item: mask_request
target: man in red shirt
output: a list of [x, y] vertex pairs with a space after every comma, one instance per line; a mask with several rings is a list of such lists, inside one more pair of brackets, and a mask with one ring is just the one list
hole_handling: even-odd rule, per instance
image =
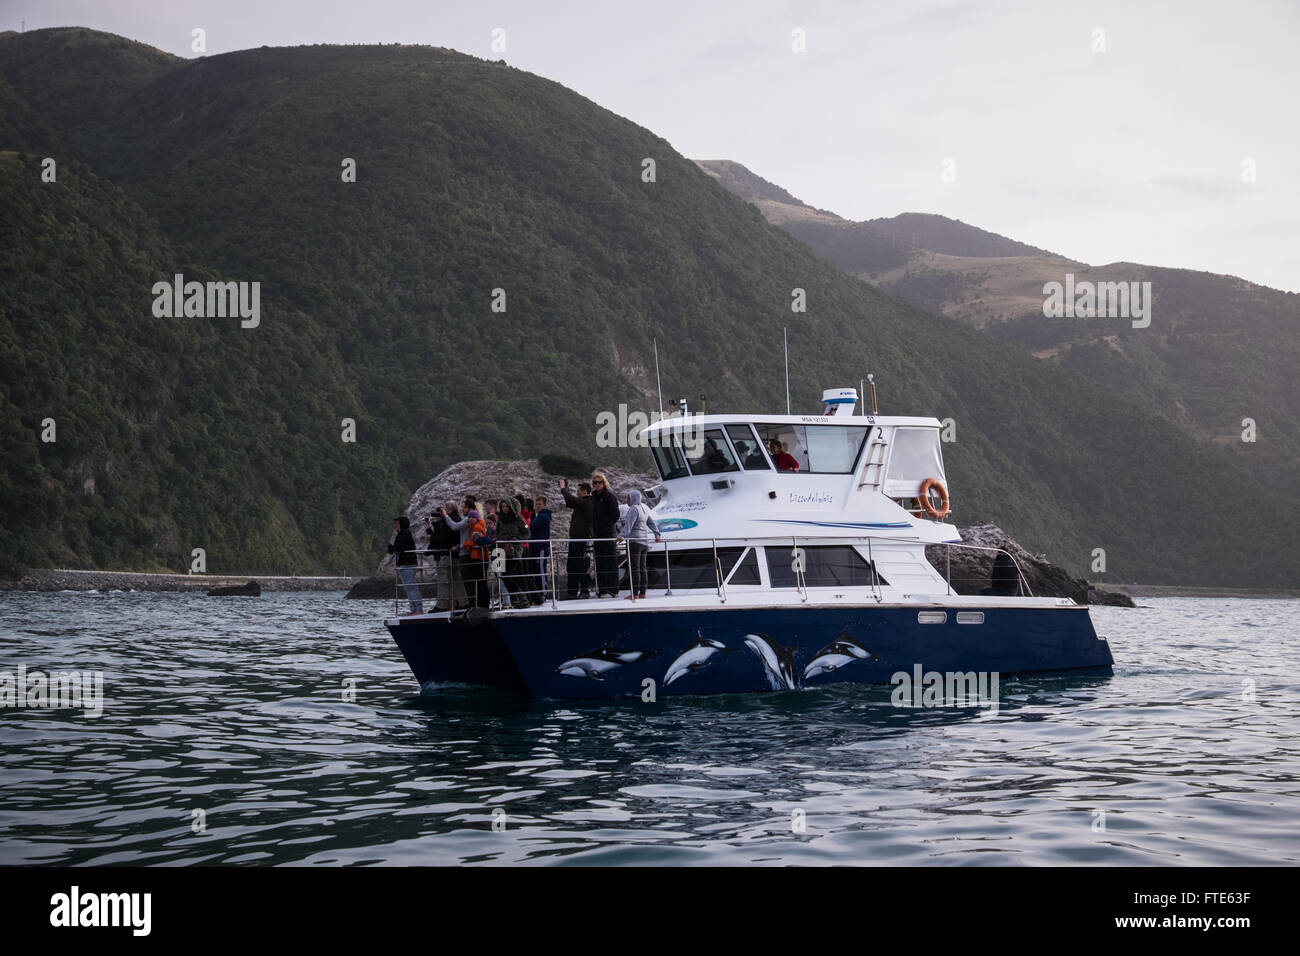
[[769, 451], [778, 471], [799, 471], [799, 463], [793, 456], [786, 452], [784, 444], [776, 439], [769, 439]]

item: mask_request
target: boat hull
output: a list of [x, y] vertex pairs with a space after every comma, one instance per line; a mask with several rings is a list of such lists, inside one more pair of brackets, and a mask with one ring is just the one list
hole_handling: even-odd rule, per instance
[[[420, 685], [449, 682], [486, 685], [552, 699], [641, 696], [651, 689], [656, 699], [664, 696], [759, 692], [808, 688], [837, 683], [891, 684], [898, 673], [995, 673], [1001, 676], [1061, 672], [1112, 673], [1113, 662], [1108, 643], [1096, 634], [1086, 607], [962, 607], [963, 619], [982, 611], [982, 623], [958, 623], [957, 609], [870, 605], [860, 606], [744, 607], [591, 613], [500, 614], [478, 620], [421, 617], [392, 619], [387, 624]], [[925, 616], [947, 610], [943, 623], [921, 623]]]

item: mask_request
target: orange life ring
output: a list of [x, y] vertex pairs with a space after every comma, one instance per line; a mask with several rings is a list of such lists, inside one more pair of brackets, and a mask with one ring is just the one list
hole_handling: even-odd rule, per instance
[[[927, 478], [922, 484], [920, 490], [920, 499], [922, 507], [927, 515], [936, 520], [943, 520], [950, 513], [950, 501], [948, 493], [943, 484], [937, 478]], [[937, 491], [941, 500], [941, 504], [938, 508], [932, 503], [928, 493], [932, 490]]]

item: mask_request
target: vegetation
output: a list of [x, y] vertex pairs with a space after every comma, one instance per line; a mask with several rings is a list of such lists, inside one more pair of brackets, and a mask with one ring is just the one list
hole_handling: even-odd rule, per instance
[[[557, 454], [647, 468], [644, 448], [613, 455], [594, 446], [598, 411], [654, 407], [653, 339], [658, 339], [665, 395], [707, 393], [710, 411], [783, 409], [782, 328], [789, 327], [794, 407], [817, 409], [821, 389], [876, 373], [885, 413], [931, 414], [956, 421], [957, 442], [944, 447], [958, 521], [990, 520], [1079, 574], [1102, 546], [1114, 578], [1158, 582], [1273, 585], [1294, 579], [1298, 507], [1284, 501], [1266, 513], [1219, 490], [1249, 480], [1226, 453], [1080, 375], [862, 284], [767, 222], [661, 139], [550, 81], [441, 49], [393, 46], [262, 49], [171, 64], [128, 44], [39, 31], [0, 37], [0, 101], [27, 107], [7, 113], [0, 148], [26, 153], [0, 161], [3, 257], [0, 261], [0, 397], [6, 454], [0, 467], [1, 551], [9, 565], [187, 568], [192, 548], [206, 548], [210, 571], [367, 571], [411, 491], [452, 461]], [[261, 326], [250, 330], [231, 318], [154, 318], [151, 285], [180, 272], [188, 279], [261, 282]], [[22, 50], [87, 42], [86, 56], [47, 62]], [[58, 183], [42, 183], [38, 150], [58, 149]], [[80, 72], [122, 77], [108, 89], [83, 81]], [[43, 419], [57, 420], [57, 442], [40, 441]], [[807, 313], [791, 312], [793, 289], [806, 290]], [[356, 159], [356, 183], [341, 181], [343, 158]], [[643, 159], [655, 159], [655, 182], [642, 181]], [[354, 419], [356, 442], [343, 441], [344, 419]], [[134, 66], [113, 74], [114, 57]]]

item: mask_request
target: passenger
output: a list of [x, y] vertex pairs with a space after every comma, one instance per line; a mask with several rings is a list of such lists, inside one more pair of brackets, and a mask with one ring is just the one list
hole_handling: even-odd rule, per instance
[[798, 472], [800, 467], [797, 460], [787, 452], [784, 443], [777, 439], [770, 439], [769, 448], [774, 463], [779, 471], [785, 471]]
[[705, 441], [704, 459], [708, 464], [710, 472], [719, 472], [727, 470], [730, 466], [726, 456], [718, 447], [714, 439], [710, 438]]
[[593, 503], [590, 484], [586, 482], [579, 483], [577, 496], [573, 495], [568, 486], [567, 479], [560, 478], [559, 487], [567, 508], [573, 511], [570, 527], [566, 566], [568, 599], [587, 599], [591, 597], [591, 579], [588, 554], [592, 532], [592, 515]]
[[537, 497], [535, 504], [536, 509], [530, 524], [530, 540], [528, 561], [533, 565], [533, 575], [529, 583], [531, 600], [534, 605], [539, 605], [544, 602], [547, 586], [547, 566], [550, 555], [551, 521], [552, 515], [545, 497]]
[[410, 522], [406, 515], [393, 518], [394, 541], [388, 545], [387, 552], [395, 555], [395, 566], [397, 575], [401, 581], [410, 607], [409, 614], [423, 614], [423, 609], [421, 595], [417, 581], [418, 561], [414, 539], [410, 529]]
[[456, 550], [459, 546], [459, 535], [457, 530], [451, 526], [450, 521], [460, 521], [460, 515], [454, 502], [448, 502], [442, 507], [440, 515], [432, 520], [428, 546], [434, 558], [436, 602], [434, 611], [447, 611], [466, 605], [463, 582], [454, 573], [453, 565]]
[[604, 474], [598, 472], [590, 479], [593, 490], [592, 500], [593, 530], [598, 597], [617, 597], [619, 586], [615, 538], [620, 515], [619, 502], [610, 488]]
[[647, 583], [646, 559], [649, 548], [648, 536], [650, 532], [654, 533], [656, 544], [662, 539], [648, 507], [642, 503], [640, 491], [632, 490], [629, 494], [629, 506], [620, 525], [620, 538], [627, 540], [629, 573], [629, 586], [632, 592], [627, 599], [634, 600], [646, 597]]
[[1020, 589], [1019, 573], [1016, 564], [1009, 554], [1001, 551], [994, 560], [991, 571], [990, 586], [981, 591], [981, 595], [996, 596], [1014, 596], [1018, 594]]
[[744, 466], [747, 470], [752, 469], [765, 469], [768, 467], [764, 454], [758, 446], [745, 443], [745, 451], [741, 451], [738, 445], [738, 454], [744, 455]]
[[490, 541], [488, 537], [486, 524], [477, 508], [469, 509], [464, 519], [466, 523], [467, 539], [460, 547], [467, 560], [462, 562], [467, 590], [472, 593], [474, 606], [486, 609], [490, 606], [490, 597], [485, 577]]
[[464, 544], [469, 540], [469, 532], [470, 521], [468, 517], [469, 512], [478, 508], [474, 496], [467, 496], [463, 502], [464, 517], [453, 519], [448, 513], [446, 507], [440, 508], [440, 513], [450, 528], [457, 531], [459, 535], [458, 550], [463, 558]]
[[499, 606], [502, 602], [504, 594], [508, 595], [503, 586], [501, 573], [494, 568], [492, 553], [496, 548], [496, 542], [498, 535], [498, 513], [488, 513], [484, 520], [488, 542], [487, 549], [487, 559], [485, 567], [485, 579], [490, 602], [489, 606]]
[[520, 515], [526, 526], [531, 526], [532, 517], [534, 513], [534, 502], [532, 498], [524, 498], [520, 510]]
[[518, 608], [527, 607], [531, 603], [525, 595], [527, 587], [527, 569], [522, 557], [523, 547], [520, 543], [528, 539], [528, 530], [520, 515], [520, 506], [517, 498], [502, 498], [498, 504], [498, 526], [496, 538], [505, 552], [506, 570], [503, 580], [510, 606]]
[[473, 600], [471, 580], [467, 572], [467, 567], [469, 562], [467, 545], [470, 541], [472, 523], [469, 517], [471, 511], [483, 514], [473, 496], [466, 496], [462, 504], [463, 517], [453, 519], [444, 507], [440, 511], [449, 528], [458, 532], [459, 538], [452, 569], [452, 574], [460, 579], [467, 595], [467, 600]]

